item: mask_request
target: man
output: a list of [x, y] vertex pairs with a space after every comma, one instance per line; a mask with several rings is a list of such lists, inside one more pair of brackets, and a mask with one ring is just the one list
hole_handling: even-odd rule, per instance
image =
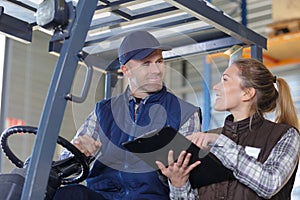
[[100, 153], [93, 165], [89, 176], [86, 181], [86, 187], [80, 185], [63, 187], [58, 190], [54, 199], [140, 199], [169, 199], [169, 190], [168, 185], [165, 180], [159, 173], [144, 162], [123, 148], [122, 143], [132, 140], [132, 139], [155, 129], [159, 129], [165, 126], [171, 126], [177, 130], [182, 134], [187, 135], [199, 131], [201, 126], [201, 114], [200, 109], [178, 98], [167, 90], [163, 83], [165, 68], [162, 51], [171, 49], [161, 45], [157, 39], [147, 31], [134, 31], [127, 35], [122, 42], [118, 52], [120, 64], [120, 68], [128, 82], [128, 86], [125, 92], [117, 96], [97, 103], [95, 109], [88, 117], [85, 122], [78, 131], [72, 143], [87, 156], [94, 156], [101, 147]]

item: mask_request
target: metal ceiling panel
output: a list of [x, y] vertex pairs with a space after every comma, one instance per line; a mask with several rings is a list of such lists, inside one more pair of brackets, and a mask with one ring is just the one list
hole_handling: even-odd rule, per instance
[[24, 21], [30, 24], [34, 24], [36, 21], [35, 14], [38, 4], [35, 4], [29, 1], [23, 0], [25, 1], [11, 0], [0, 0], [0, 7], [1, 5], [4, 9], [4, 13], [6, 14], [22, 21]]
[[32, 41], [32, 25], [31, 25], [26, 22], [15, 18], [15, 17], [8, 15], [3, 12], [4, 8], [2, 7], [0, 7], [0, 32], [4, 33], [7, 37], [13, 38], [13, 39], [21, 41], [25, 43], [28, 43]]
[[[145, 29], [151, 32], [164, 44], [170, 45], [174, 48], [190, 45], [217, 40], [228, 37], [232, 37], [241, 43], [248, 46], [255, 45], [261, 48], [266, 48], [266, 38], [241, 24], [217, 7], [205, 1], [199, 0], [99, 0], [97, 4], [83, 48], [84, 54], [89, 56], [89, 60], [93, 63], [101, 63], [99, 58], [104, 59], [109, 63], [117, 58], [117, 49], [120, 42], [126, 32], [136, 29]], [[21, 1], [15, 0], [1, 0], [0, 5], [4, 7], [4, 13], [26, 22], [32, 27], [35, 25], [35, 14], [38, 4], [28, 0]], [[52, 31], [53, 37], [49, 44], [49, 51], [60, 53], [65, 38], [58, 37]], [[216, 4], [220, 6], [225, 10], [233, 15], [237, 12], [239, 5], [236, 1], [230, 1], [226, 3], [221, 3], [225, 1], [216, 1]], [[105, 70], [108, 66], [96, 66]], [[78, 1], [73, 0], [73, 5], [77, 6]], [[14, 30], [18, 38], [21, 33]], [[254, 10], [258, 7], [252, 6]], [[30, 29], [27, 34], [31, 34]], [[226, 40], [231, 42], [231, 39]], [[61, 33], [56, 34], [61, 35]]]
[[[113, 37], [122, 32], [125, 32], [129, 30], [141, 28], [152, 29], [158, 28], [163, 29], [176, 27], [183, 34], [188, 35], [199, 31], [203, 32], [207, 29], [215, 28], [222, 32], [239, 39], [247, 45], [255, 44], [263, 48], [266, 48], [266, 40], [255, 32], [240, 24], [220, 10], [204, 1], [194, 0], [172, 0], [132, 1], [99, 1], [103, 3], [99, 6], [98, 6], [91, 24], [91, 28], [88, 34], [86, 42], [87, 46], [104, 41], [111, 37]], [[192, 23], [196, 21], [198, 23]]]

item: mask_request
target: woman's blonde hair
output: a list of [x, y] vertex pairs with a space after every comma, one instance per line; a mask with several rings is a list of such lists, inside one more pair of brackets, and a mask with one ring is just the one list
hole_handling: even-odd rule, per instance
[[[245, 88], [253, 87], [256, 91], [257, 96], [255, 105], [253, 105], [258, 113], [263, 115], [268, 112], [275, 111], [275, 122], [281, 123], [285, 123], [295, 127], [299, 130], [299, 123], [296, 110], [293, 102], [289, 87], [286, 81], [282, 78], [278, 78], [271, 73], [265, 65], [261, 62], [255, 59], [249, 58], [244, 59], [240, 59], [233, 62], [239, 68], [240, 74], [239, 74], [242, 79], [242, 87]], [[275, 83], [277, 87], [276, 90]]]

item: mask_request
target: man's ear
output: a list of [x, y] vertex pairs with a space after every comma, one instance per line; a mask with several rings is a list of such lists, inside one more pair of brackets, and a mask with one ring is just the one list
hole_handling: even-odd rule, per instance
[[252, 87], [248, 87], [250, 88], [246, 88], [245, 87], [244, 92], [242, 99], [244, 101], [248, 101], [254, 98], [256, 94], [256, 90]]
[[120, 68], [123, 74], [126, 75], [128, 73], [128, 69], [125, 65], [121, 65]]

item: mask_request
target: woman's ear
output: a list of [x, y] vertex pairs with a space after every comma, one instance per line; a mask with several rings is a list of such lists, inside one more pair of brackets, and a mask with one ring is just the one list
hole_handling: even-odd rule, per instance
[[248, 87], [250, 88], [246, 88], [245, 87], [244, 92], [242, 99], [244, 101], [248, 101], [254, 98], [256, 94], [256, 90], [252, 87]]

